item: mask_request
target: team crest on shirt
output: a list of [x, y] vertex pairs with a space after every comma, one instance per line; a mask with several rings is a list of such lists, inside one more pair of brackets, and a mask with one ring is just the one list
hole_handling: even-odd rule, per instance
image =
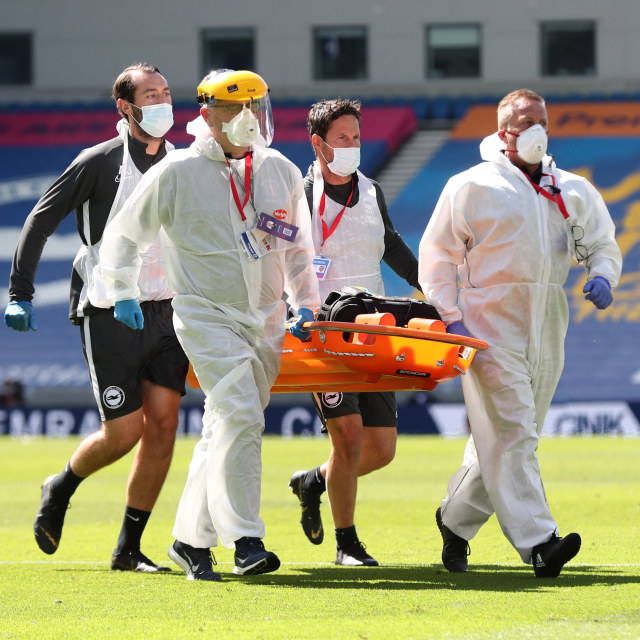
[[340, 392], [326, 392], [321, 394], [321, 398], [322, 404], [328, 408], [334, 408], [340, 405], [343, 399], [343, 394]]
[[121, 166], [118, 174], [115, 179], [115, 182], [118, 183], [123, 179], [125, 179], [129, 178], [133, 176], [133, 172], [130, 166], [129, 168], [128, 166], [126, 174], [122, 177], [122, 169], [123, 167]]
[[103, 393], [103, 402], [105, 406], [112, 410], [117, 409], [123, 405], [125, 398], [125, 393], [120, 387], [116, 386], [109, 386]]

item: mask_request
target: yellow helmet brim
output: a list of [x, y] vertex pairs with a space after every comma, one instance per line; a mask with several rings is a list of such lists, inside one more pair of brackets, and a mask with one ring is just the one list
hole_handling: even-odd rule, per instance
[[213, 100], [244, 101], [262, 98], [269, 93], [268, 86], [261, 76], [251, 71], [242, 70], [240, 71], [227, 71], [213, 75], [207, 76], [197, 88], [198, 96], [198, 102], [203, 103]]

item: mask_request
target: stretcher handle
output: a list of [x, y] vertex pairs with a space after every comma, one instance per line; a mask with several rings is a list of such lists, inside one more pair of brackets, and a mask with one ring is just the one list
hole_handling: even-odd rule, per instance
[[322, 321], [303, 322], [303, 328], [310, 331], [338, 331], [351, 333], [355, 332], [369, 334], [414, 338], [469, 347], [479, 350], [485, 350], [489, 347], [485, 341], [455, 334], [451, 334], [434, 331], [428, 331], [403, 327], [375, 325], [346, 322]]

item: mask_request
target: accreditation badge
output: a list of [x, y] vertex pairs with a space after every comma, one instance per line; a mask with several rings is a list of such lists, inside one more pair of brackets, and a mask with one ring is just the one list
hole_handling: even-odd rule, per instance
[[289, 242], [293, 242], [297, 236], [298, 228], [294, 225], [289, 224], [283, 220], [279, 220], [274, 217], [263, 212], [260, 214], [258, 222], [256, 226], [257, 229], [276, 237]]
[[240, 243], [245, 255], [250, 262], [260, 259], [272, 251], [272, 246], [267, 237], [268, 234], [254, 227], [245, 231], [240, 234]]
[[332, 259], [321, 256], [315, 256], [313, 262], [315, 272], [318, 280], [323, 280], [327, 276]]

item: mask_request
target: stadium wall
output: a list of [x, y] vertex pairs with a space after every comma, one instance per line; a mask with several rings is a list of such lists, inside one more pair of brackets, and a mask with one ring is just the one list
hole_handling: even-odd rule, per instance
[[[542, 436], [584, 436], [605, 435], [623, 437], [640, 437], [640, 403], [603, 402], [599, 403], [564, 403], [552, 405], [542, 430]], [[34, 407], [28, 408], [0, 409], [0, 436], [27, 437], [46, 436], [51, 437], [86, 436], [100, 428], [100, 419], [96, 408], [87, 406], [71, 408]], [[469, 433], [465, 405], [457, 403], [431, 404], [418, 404], [412, 403], [398, 406], [399, 430], [400, 435], [438, 434], [447, 437], [463, 437]], [[265, 413], [266, 421], [265, 433], [269, 435], [312, 437], [319, 437], [321, 425], [312, 404], [279, 405], [275, 404], [268, 407]], [[196, 406], [183, 406], [180, 411], [179, 435], [198, 437], [202, 429], [202, 405]]]
[[[426, 1], [332, 0], [281, 0], [277, 2], [189, 0], [177, 3], [159, 3], [154, 0], [113, 0], [109, 2], [68, 0], [0, 0], [3, 33], [33, 33], [33, 85], [0, 88], [0, 101], [84, 101], [104, 99], [118, 71], [134, 61], [146, 59], [162, 68], [177, 98], [193, 97], [195, 87], [203, 75], [201, 32], [206, 29], [245, 28], [254, 31], [255, 70], [267, 79], [275, 97], [351, 95], [501, 94], [523, 85], [545, 92], [638, 90], [640, 67], [637, 45], [640, 34], [640, 4], [635, 0], [598, 1], [594, 0], [526, 0], [430, 0]], [[596, 24], [595, 65], [594, 75], [546, 77], [541, 74], [540, 27], [541, 21], [592, 21]], [[481, 72], [478, 78], [427, 78], [425, 36], [427, 25], [481, 25]], [[316, 80], [313, 69], [313, 29], [328, 26], [363, 26], [367, 33], [367, 70], [362, 80]]]

